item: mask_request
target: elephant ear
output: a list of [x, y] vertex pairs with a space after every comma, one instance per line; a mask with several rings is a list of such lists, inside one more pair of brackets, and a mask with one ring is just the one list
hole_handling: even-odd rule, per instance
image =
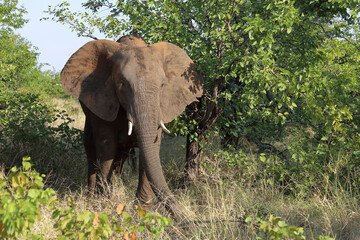
[[186, 106], [195, 101], [203, 94], [203, 81], [201, 76], [197, 71], [195, 65], [186, 52], [174, 44], [163, 42], [151, 44], [151, 47], [155, 48], [162, 54], [164, 61], [164, 70], [167, 80], [163, 88], [161, 105], [162, 119], [164, 123], [170, 122], [183, 112]]
[[120, 44], [109, 40], [95, 40], [87, 43], [74, 53], [66, 63], [61, 73], [62, 85], [65, 92], [80, 100], [83, 103], [95, 114], [104, 120], [111, 121], [115, 120], [120, 105], [116, 96], [115, 87], [112, 81], [111, 76], [112, 65], [110, 59], [113, 54], [120, 48]]

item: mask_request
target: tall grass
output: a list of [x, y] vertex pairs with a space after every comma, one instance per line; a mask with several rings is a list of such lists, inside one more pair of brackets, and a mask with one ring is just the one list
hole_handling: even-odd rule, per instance
[[[245, 223], [245, 218], [249, 216], [266, 219], [271, 215], [279, 216], [290, 225], [304, 228], [304, 232], [308, 239], [315, 239], [320, 235], [328, 235], [338, 239], [359, 239], [360, 213], [358, 199], [350, 194], [334, 186], [330, 186], [332, 193], [331, 198], [324, 198], [316, 195], [305, 198], [295, 198], [284, 195], [281, 188], [270, 187], [265, 185], [251, 188], [245, 188], [236, 182], [229, 182], [225, 183], [203, 180], [195, 186], [189, 186], [183, 189], [178, 189], [174, 191], [187, 218], [167, 228], [165, 232], [161, 235], [160, 239], [255, 239], [258, 232], [257, 226]], [[111, 195], [106, 197], [100, 196], [89, 203], [85, 193], [86, 189], [85, 185], [73, 191], [69, 190], [60, 196], [60, 205], [66, 207], [69, 196], [76, 205], [77, 211], [89, 210], [96, 212], [104, 212], [115, 215], [114, 210], [117, 204], [121, 203], [127, 205], [130, 212], [135, 219], [136, 213], [132, 206], [138, 203], [135, 197], [137, 178], [136, 174], [128, 176], [126, 180], [114, 179], [113, 184], [110, 188]], [[57, 234], [50, 226], [55, 223], [51, 219], [51, 212], [44, 209], [42, 215], [42, 219], [35, 227], [36, 231], [45, 232], [45, 239], [50, 239]], [[167, 212], [158, 204], [153, 208], [166, 216]], [[147, 239], [151, 235], [144, 235], [142, 239]], [[130, 183], [125, 185], [124, 181]]]
[[[309, 239], [315, 239], [320, 235], [328, 235], [337, 239], [360, 239], [360, 209], [359, 202], [360, 192], [353, 184], [352, 179], [357, 178], [356, 169], [347, 171], [347, 175], [335, 174], [334, 181], [328, 181], [325, 190], [323, 185], [310, 191], [294, 193], [289, 191], [296, 183], [296, 177], [292, 183], [273, 176], [275, 172], [280, 171], [281, 162], [275, 157], [261, 155], [248, 151], [237, 152], [233, 155], [219, 154], [220, 147], [217, 143], [217, 139], [213, 139], [213, 145], [207, 147], [202, 155], [203, 163], [202, 175], [196, 184], [180, 188], [178, 183], [182, 176], [185, 158], [185, 139], [181, 137], [164, 136], [161, 149], [161, 157], [165, 175], [170, 186], [177, 198], [186, 218], [179, 222], [174, 223], [163, 232], [159, 239], [255, 239], [259, 231], [258, 226], [244, 221], [248, 217], [268, 219], [270, 215], [278, 216], [291, 225], [304, 228], [305, 235]], [[82, 146], [74, 146], [68, 142], [72, 140], [58, 133], [53, 128], [52, 132], [48, 132], [40, 137], [16, 142], [6, 141], [2, 138], [11, 148], [0, 151], [3, 166], [1, 170], [6, 172], [13, 160], [25, 154], [30, 155], [39, 171], [47, 174], [47, 186], [52, 187], [57, 191], [61, 206], [67, 207], [69, 196], [75, 204], [78, 211], [87, 210], [94, 212], [105, 212], [113, 215], [117, 204], [121, 203], [127, 205], [127, 209], [135, 218], [136, 214], [133, 205], [138, 203], [135, 197], [138, 178], [137, 170], [127, 164], [121, 177], [114, 175], [112, 184], [108, 190], [111, 194], [104, 196], [98, 196], [90, 202], [86, 196], [86, 159]], [[54, 239], [60, 233], [55, 231], [53, 227], [54, 222], [51, 217], [51, 210], [42, 208], [41, 220], [36, 223], [34, 229], [35, 233], [43, 233], [45, 239]], [[345, 163], [352, 160], [345, 154], [339, 155], [333, 161]], [[153, 209], [164, 215], [168, 214], [158, 202]], [[147, 239], [152, 236], [144, 234], [141, 239]], [[70, 130], [64, 126], [60, 131], [66, 132]], [[56, 134], [49, 138], [46, 134]], [[40, 131], [48, 131], [41, 127]], [[21, 148], [21, 153], [15, 150]], [[43, 124], [34, 119], [36, 123]], [[320, 172], [318, 178], [322, 178]]]
[[[284, 193], [284, 188], [273, 184], [264, 182], [253, 186], [243, 186], [241, 182], [205, 177], [195, 185], [189, 186], [182, 189], [173, 189], [186, 216], [183, 221], [175, 223], [161, 235], [160, 239], [255, 239], [258, 231], [257, 227], [244, 222], [245, 218], [251, 216], [266, 219], [271, 215], [279, 216], [289, 224], [303, 228], [308, 239], [315, 239], [320, 235], [328, 235], [340, 239], [360, 239], [360, 210], [358, 196], [358, 192], [351, 193], [335, 184], [329, 184], [327, 196], [314, 194], [310, 196], [295, 198]], [[111, 194], [107, 196], [100, 196], [89, 202], [86, 196], [86, 186], [83, 180], [74, 175], [87, 171], [85, 164], [80, 169], [71, 168], [65, 177], [54, 171], [50, 175], [50, 179], [63, 179], [71, 178], [76, 187], [71, 189], [66, 187], [68, 180], [63, 180], [62, 190], [59, 194], [60, 206], [67, 207], [69, 196], [75, 204], [78, 211], [89, 210], [95, 212], [105, 212], [113, 215], [117, 204], [121, 203], [127, 205], [131, 214], [135, 217], [136, 213], [132, 206], [138, 203], [134, 196], [137, 184], [137, 173], [132, 170], [130, 166], [126, 166], [123, 178], [114, 177], [113, 183], [108, 190]], [[51, 211], [47, 209], [42, 209], [41, 220], [36, 224], [34, 229], [35, 233], [44, 233], [44, 239], [53, 239], [58, 233], [51, 226], [55, 223], [51, 218]], [[177, 156], [163, 163], [168, 178], [176, 178], [176, 173], [182, 166], [179, 162], [179, 152], [175, 153], [171, 147], [171, 153], [164, 154]], [[60, 161], [71, 162], [78, 161], [79, 156], [68, 155]], [[158, 203], [154, 209], [165, 215], [168, 214]], [[178, 139], [166, 139], [169, 145], [172, 140], [177, 143]], [[143, 239], [152, 237], [146, 234]]]

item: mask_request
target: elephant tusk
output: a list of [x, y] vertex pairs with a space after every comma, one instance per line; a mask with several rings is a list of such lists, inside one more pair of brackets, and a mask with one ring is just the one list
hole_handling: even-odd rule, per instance
[[167, 129], [162, 120], [161, 119], [160, 125], [164, 132], [168, 134], [170, 134], [170, 131]]
[[130, 121], [128, 121], [128, 135], [129, 137], [132, 133], [133, 123]]

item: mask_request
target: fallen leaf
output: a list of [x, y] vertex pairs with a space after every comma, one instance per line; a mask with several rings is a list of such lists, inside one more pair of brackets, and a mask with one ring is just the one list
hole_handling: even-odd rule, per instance
[[125, 240], [129, 240], [129, 232], [125, 232], [123, 237], [124, 237]]
[[131, 236], [131, 240], [137, 240], [137, 237], [134, 231], [133, 233], [132, 231]]
[[124, 205], [120, 203], [119, 205], [118, 203], [118, 207], [117, 205], [116, 210], [117, 214], [121, 215], [121, 214], [125, 209], [125, 205]]
[[94, 226], [98, 224], [99, 218], [99, 214], [98, 213], [94, 213], [95, 215], [94, 220], [93, 218], [93, 223], [92, 223]]
[[146, 212], [147, 214], [146, 210], [144, 210], [141, 206], [135, 205], [135, 207], [140, 218], [144, 217], [145, 215], [146, 217]]
[[124, 236], [123, 236], [125, 240], [137, 240], [137, 236], [136, 236], [135, 232], [131, 232], [131, 235], [129, 232], [125, 232]]

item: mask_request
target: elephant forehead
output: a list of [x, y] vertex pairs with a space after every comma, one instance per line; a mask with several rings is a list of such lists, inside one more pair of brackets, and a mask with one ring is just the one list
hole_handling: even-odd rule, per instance
[[147, 47], [142, 49], [141, 50], [136, 52], [136, 60], [139, 67], [143, 70], [148, 70], [153, 71], [158, 68], [163, 67], [163, 61], [162, 57], [158, 51], [154, 51], [153, 49]]
[[123, 48], [114, 55], [114, 58], [118, 61], [124, 61], [125, 59], [125, 63], [135, 61], [141, 63], [145, 63], [145, 62], [149, 64], [153, 62], [162, 62], [162, 56], [160, 52], [150, 47], [146, 46], [147, 47], [133, 47], [131, 48], [127, 47]]
[[118, 62], [120, 69], [119, 69], [122, 73], [127, 75], [131, 75], [135, 73], [139, 76], [146, 74], [158, 74], [156, 73], [163, 74], [163, 61], [162, 56], [159, 52], [148, 47], [137, 48], [125, 49], [115, 56], [117, 62]]

